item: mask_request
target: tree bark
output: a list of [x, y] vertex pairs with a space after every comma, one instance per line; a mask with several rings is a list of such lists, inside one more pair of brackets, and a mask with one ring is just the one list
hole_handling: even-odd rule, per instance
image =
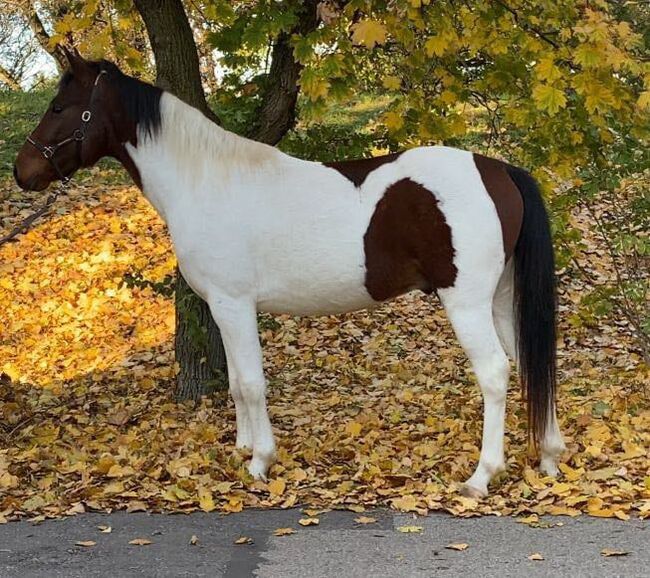
[[17, 79], [14, 77], [10, 71], [6, 69], [0, 64], [0, 83], [4, 84], [8, 89], [14, 91], [19, 91], [23, 89]]
[[[218, 124], [218, 117], [208, 108], [201, 82], [198, 54], [192, 31], [181, 0], [135, 0], [135, 4], [144, 21], [156, 61], [157, 83], [161, 88], [169, 90], [182, 100], [202, 111], [209, 118]], [[208, 305], [194, 293], [177, 268], [177, 278], [175, 295], [176, 311], [175, 355], [179, 368], [176, 386], [177, 399], [198, 399], [216, 388], [225, 387], [226, 361], [219, 330], [212, 317]]]
[[277, 144], [288, 131], [294, 126], [296, 117], [296, 107], [299, 90], [298, 80], [303, 66], [293, 58], [293, 49], [290, 44], [292, 34], [304, 35], [316, 29], [319, 23], [317, 12], [317, 6], [320, 0], [305, 0], [299, 15], [299, 21], [290, 33], [283, 32], [279, 34], [272, 51], [272, 62], [262, 95], [261, 102], [253, 123], [246, 133], [249, 138], [273, 145]]

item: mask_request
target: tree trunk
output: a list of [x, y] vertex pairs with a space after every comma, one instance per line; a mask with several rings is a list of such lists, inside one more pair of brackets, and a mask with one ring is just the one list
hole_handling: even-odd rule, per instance
[[[208, 107], [202, 87], [197, 49], [185, 11], [180, 0], [135, 0], [135, 4], [144, 21], [155, 57], [157, 70], [157, 84], [203, 112], [211, 120], [218, 122], [218, 118]], [[176, 396], [180, 399], [198, 399], [216, 388], [225, 386], [226, 365], [225, 354], [219, 331], [210, 313], [207, 303], [194, 294], [178, 270], [175, 295], [176, 313], [175, 356], [180, 369], [177, 378]]]
[[[157, 84], [203, 112], [218, 124], [218, 119], [207, 105], [201, 81], [198, 52], [190, 25], [181, 0], [134, 0], [146, 26], [157, 64]], [[180, 367], [177, 383], [177, 394], [180, 399], [197, 398], [225, 375], [225, 356], [219, 333], [206, 304], [193, 293], [179, 273], [177, 277], [176, 298], [176, 358]], [[299, 89], [298, 84], [301, 65], [294, 60], [290, 40], [292, 33], [305, 34], [318, 27], [317, 6], [319, 0], [305, 0], [298, 23], [290, 33], [280, 33], [274, 47], [270, 71], [265, 83], [260, 106], [254, 124], [246, 133], [250, 138], [275, 145], [295, 123], [295, 111]]]
[[255, 120], [247, 132], [248, 137], [265, 143], [275, 145], [294, 126], [297, 100], [299, 92], [298, 82], [302, 65], [294, 59], [290, 39], [293, 34], [306, 34], [316, 29], [318, 25], [317, 6], [320, 0], [307, 0], [303, 4], [297, 25], [288, 33], [284, 32], [280, 33], [273, 48], [272, 55], [272, 61], [269, 73], [266, 79], [260, 105], [255, 116]]

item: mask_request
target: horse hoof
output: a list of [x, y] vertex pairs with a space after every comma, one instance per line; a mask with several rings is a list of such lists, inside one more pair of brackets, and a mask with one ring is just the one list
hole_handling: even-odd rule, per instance
[[267, 467], [262, 464], [257, 460], [253, 459], [248, 466], [248, 470], [251, 476], [256, 480], [260, 480], [266, 482], [267, 480], [266, 471], [267, 473]]
[[479, 500], [488, 496], [488, 492], [487, 489], [483, 490], [472, 486], [466, 483], [461, 486], [460, 490], [460, 494], [466, 497], [474, 499]]

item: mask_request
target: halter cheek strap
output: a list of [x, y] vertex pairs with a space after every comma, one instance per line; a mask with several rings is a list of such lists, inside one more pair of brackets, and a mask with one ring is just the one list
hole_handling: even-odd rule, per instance
[[53, 168], [63, 185], [68, 184], [71, 179], [71, 175], [64, 175], [57, 163], [55, 159], [56, 152], [68, 144], [73, 142], [78, 143], [79, 151], [79, 156], [81, 152], [81, 145], [85, 138], [88, 125], [92, 118], [92, 111], [94, 108], [99, 80], [107, 71], [101, 70], [98, 74], [94, 82], [87, 109], [82, 112], [80, 126], [74, 130], [70, 136], [54, 144], [43, 144], [33, 139], [31, 135], [26, 138], [27, 142], [34, 146], [50, 164]]

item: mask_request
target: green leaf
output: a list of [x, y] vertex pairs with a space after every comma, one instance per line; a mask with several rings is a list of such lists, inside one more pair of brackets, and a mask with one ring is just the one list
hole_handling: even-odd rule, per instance
[[566, 106], [566, 98], [563, 91], [548, 84], [538, 84], [533, 88], [532, 95], [534, 100], [541, 110], [545, 111], [552, 115], [557, 113], [558, 111]]

